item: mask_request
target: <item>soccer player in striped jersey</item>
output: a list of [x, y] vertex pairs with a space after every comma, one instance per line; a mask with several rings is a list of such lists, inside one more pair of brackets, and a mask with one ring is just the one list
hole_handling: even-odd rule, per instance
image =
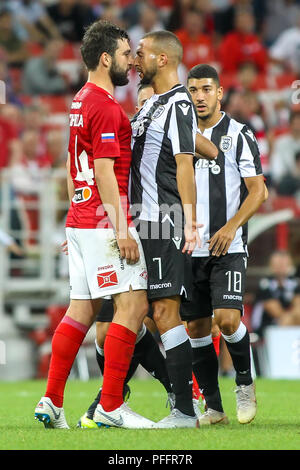
[[[192, 358], [190, 342], [184, 326], [181, 321], [179, 313], [181, 298], [189, 298], [192, 285], [190, 256], [197, 243], [201, 243], [198, 236], [196, 220], [196, 193], [193, 160], [196, 145], [197, 125], [197, 117], [189, 95], [185, 87], [179, 83], [177, 70], [182, 57], [182, 45], [175, 35], [167, 31], [151, 32], [142, 38], [136, 52], [135, 65], [141, 79], [141, 84], [151, 83], [155, 93], [145, 104], [132, 120], [131, 205], [133, 213], [137, 214], [139, 233], [145, 254], [148, 272], [148, 297], [153, 309], [153, 318], [158, 328], [166, 354], [166, 362], [169, 376], [175, 396], [175, 406], [170, 415], [159, 422], [159, 427], [195, 427], [197, 423], [192, 400]], [[207, 158], [214, 158], [216, 148], [206, 139], [202, 141], [205, 147], [209, 149]], [[201, 154], [206, 152], [203, 146]]]
[[187, 86], [197, 110], [199, 131], [213, 142], [219, 149], [218, 157], [214, 161], [198, 160], [195, 165], [195, 170], [197, 189], [197, 220], [204, 225], [200, 230], [202, 246], [195, 249], [192, 255], [193, 271], [193, 301], [182, 304], [181, 311], [182, 319], [187, 321], [193, 352], [193, 371], [205, 397], [207, 410], [199, 419], [200, 426], [221, 423], [228, 423], [228, 419], [223, 409], [218, 380], [218, 360], [213, 346], [211, 332], [213, 312], [215, 322], [219, 327], [231, 356], [236, 375], [237, 418], [240, 423], [247, 423], [253, 420], [256, 414], [256, 403], [255, 386], [251, 374], [250, 346], [248, 330], [241, 320], [243, 309], [243, 299], [248, 252], [247, 247], [247, 221], [259, 208], [266, 198], [266, 190], [261, 167], [259, 150], [255, 137], [250, 129], [226, 115], [221, 109], [223, 91], [217, 72], [213, 67], [204, 64], [193, 67], [189, 72]]

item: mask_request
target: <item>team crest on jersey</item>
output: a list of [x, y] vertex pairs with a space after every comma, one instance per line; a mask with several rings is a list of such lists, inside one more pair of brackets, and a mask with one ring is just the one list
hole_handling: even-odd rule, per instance
[[160, 105], [154, 112], [152, 116], [150, 117], [153, 119], [158, 119], [163, 113], [165, 109], [166, 108], [162, 105]]
[[227, 135], [223, 136], [222, 135], [220, 142], [219, 147], [222, 152], [226, 152], [230, 150], [232, 147], [232, 137]]

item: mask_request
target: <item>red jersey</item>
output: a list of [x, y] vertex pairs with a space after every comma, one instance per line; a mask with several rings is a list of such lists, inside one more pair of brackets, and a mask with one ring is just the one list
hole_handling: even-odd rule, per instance
[[222, 72], [227, 73], [236, 73], [240, 65], [246, 62], [254, 62], [260, 72], [264, 72], [266, 68], [268, 60], [268, 55], [267, 51], [259, 39], [255, 34], [244, 34], [237, 32], [232, 32], [227, 34], [220, 45], [219, 56], [219, 61], [221, 62]]
[[10, 165], [10, 145], [11, 141], [17, 138], [17, 132], [14, 126], [9, 122], [4, 119], [0, 115], [0, 170]]
[[212, 42], [209, 36], [201, 32], [196, 38], [191, 38], [188, 34], [183, 28], [175, 32], [176, 35], [182, 44], [183, 48], [183, 64], [189, 69], [196, 65], [200, 63], [210, 63], [215, 60], [213, 46]]
[[70, 172], [74, 185], [75, 193], [68, 214], [66, 222], [66, 227], [87, 228], [95, 228], [99, 227], [108, 228], [112, 227], [107, 215], [103, 208], [95, 179], [94, 160], [100, 158], [115, 158], [114, 169], [119, 188], [123, 209], [127, 217], [128, 225], [131, 221], [129, 213], [128, 190], [128, 184], [131, 161], [131, 126], [128, 118], [120, 105], [111, 94], [94, 84], [87, 82], [83, 88], [77, 93], [72, 102], [70, 116], [70, 136], [69, 140]]

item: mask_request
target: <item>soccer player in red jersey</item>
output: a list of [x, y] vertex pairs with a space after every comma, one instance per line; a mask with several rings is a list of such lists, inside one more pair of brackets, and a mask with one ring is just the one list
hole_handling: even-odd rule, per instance
[[85, 336], [101, 306], [101, 298], [112, 296], [116, 311], [107, 334], [104, 349], [106, 358], [101, 399], [94, 415], [94, 420], [98, 425], [114, 426], [128, 428], [151, 428], [153, 422], [131, 411], [123, 401], [123, 387], [135, 345], [137, 333], [148, 310], [146, 265], [142, 248], [128, 210], [128, 183], [131, 160], [130, 146], [131, 132], [130, 121], [113, 95], [115, 86], [121, 86], [128, 83], [127, 75], [133, 64], [133, 60], [127, 33], [116, 26], [107, 22], [97, 21], [88, 28], [84, 36], [81, 48], [83, 60], [89, 72], [88, 81], [75, 97], [71, 105], [69, 150], [67, 163], [70, 206], [66, 224], [71, 292], [69, 308], [54, 335], [52, 343], [52, 354], [46, 392], [36, 407], [35, 417], [44, 423], [46, 427], [68, 428], [63, 409], [64, 388], [74, 360]]

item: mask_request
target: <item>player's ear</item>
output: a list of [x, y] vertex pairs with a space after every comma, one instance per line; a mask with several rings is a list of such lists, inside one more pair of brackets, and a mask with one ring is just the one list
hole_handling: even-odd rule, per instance
[[111, 57], [107, 52], [103, 52], [100, 57], [99, 64], [100, 64], [107, 68], [108, 67], [110, 66], [111, 62]]
[[217, 92], [217, 96], [219, 101], [221, 101], [223, 98], [224, 90], [222, 86], [219, 86]]
[[168, 62], [168, 56], [166, 54], [162, 53], [160, 55], [159, 53], [158, 64], [160, 66], [165, 66]]

